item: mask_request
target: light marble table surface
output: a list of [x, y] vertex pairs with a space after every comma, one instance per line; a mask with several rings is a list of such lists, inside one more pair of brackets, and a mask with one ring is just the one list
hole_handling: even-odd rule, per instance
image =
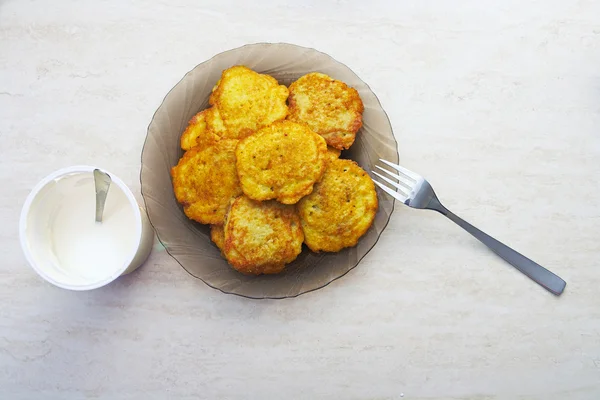
[[[0, 1], [0, 399], [196, 399], [599, 399], [600, 387], [600, 2], [591, 1], [332, 1], [256, 2], [234, 1]], [[189, 69], [218, 52], [253, 42], [286, 42], [318, 48], [351, 67], [377, 94], [390, 117], [399, 145], [401, 163], [427, 176], [448, 208], [562, 276], [569, 284], [559, 299], [531, 282], [441, 215], [398, 206], [375, 249], [350, 274], [321, 290], [285, 301], [255, 301], [223, 294], [190, 277], [158, 244], [142, 269], [102, 289], [82, 293], [60, 290], [44, 282], [26, 264], [17, 238], [19, 211], [30, 189], [50, 171], [73, 164], [96, 164], [115, 172], [139, 195], [140, 154], [148, 123], [166, 93]]]

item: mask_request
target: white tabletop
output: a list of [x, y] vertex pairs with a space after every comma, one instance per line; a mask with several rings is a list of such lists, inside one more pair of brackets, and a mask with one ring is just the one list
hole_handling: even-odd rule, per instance
[[[165, 399], [169, 398], [324, 399], [599, 399], [600, 391], [600, 3], [591, 1], [418, 2], [366, 1], [247, 2], [243, 1], [32, 1], [0, 0], [0, 399]], [[563, 277], [569, 284], [559, 299], [532, 282], [439, 214], [398, 207], [377, 245], [355, 270], [322, 290], [284, 301], [255, 301], [219, 293], [191, 277], [157, 245], [144, 267], [104, 288], [84, 293], [64, 291], [47, 284], [26, 265], [17, 238], [19, 211], [30, 189], [45, 175], [58, 168], [81, 163], [102, 166], [120, 176], [139, 197], [140, 154], [148, 123], [166, 93], [188, 70], [216, 53], [252, 42], [287, 42], [317, 48], [351, 67], [379, 97], [393, 124], [402, 163], [428, 178], [447, 207]]]

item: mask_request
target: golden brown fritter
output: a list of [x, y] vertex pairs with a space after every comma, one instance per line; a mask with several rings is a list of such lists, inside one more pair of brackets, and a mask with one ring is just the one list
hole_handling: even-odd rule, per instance
[[230, 135], [221, 117], [219, 109], [215, 107], [208, 108], [209, 111], [206, 116], [206, 123], [208, 128], [217, 136], [221, 139], [236, 139], [235, 135]]
[[[288, 113], [286, 102], [289, 93], [287, 88], [283, 85], [279, 85], [273, 77], [265, 74], [260, 74], [244, 66], [235, 66], [223, 71], [221, 78], [214, 88], [209, 100], [210, 104], [218, 109], [226, 137], [241, 139], [274, 122], [285, 119]], [[214, 123], [208, 123], [212, 127]]]
[[371, 225], [374, 219], [378, 206], [378, 202], [374, 184], [368, 174], [353, 161], [349, 160], [338, 159], [330, 162], [320, 182], [316, 184], [313, 192], [299, 201], [298, 208], [307, 247], [316, 252], [322, 251], [335, 252], [347, 247], [354, 246]]
[[178, 165], [171, 169], [175, 195], [178, 201], [183, 205], [185, 214], [190, 218], [203, 224], [223, 224], [225, 213], [230, 200], [242, 193], [235, 165], [235, 148], [238, 140], [227, 139], [218, 142], [206, 148], [196, 147], [186, 152], [179, 161]]
[[329, 162], [335, 160], [339, 158], [341, 154], [341, 150], [328, 146], [327, 148], [326, 157], [326, 161]]
[[215, 118], [214, 113], [215, 115], [216, 110], [212, 108], [202, 111], [197, 114], [190, 120], [186, 129], [181, 136], [180, 143], [182, 149], [187, 151], [196, 146], [207, 147], [213, 144], [220, 139], [220, 137], [215, 129], [210, 127], [207, 120], [212, 122]]
[[223, 252], [229, 263], [238, 271], [249, 274], [272, 274], [281, 272], [285, 265], [296, 259], [302, 248], [303, 236], [299, 218], [294, 206], [284, 205], [274, 201], [259, 202], [251, 199], [246, 196], [240, 196], [232, 201], [225, 220], [224, 231], [225, 242]]
[[211, 239], [220, 250], [222, 251], [224, 246], [224, 226], [222, 225], [216, 225], [214, 224], [210, 226], [210, 231]]
[[353, 144], [357, 132], [362, 125], [362, 115], [364, 107], [359, 95], [355, 89], [322, 73], [310, 73], [303, 76], [289, 86], [289, 120], [307, 124], [311, 129], [325, 138], [329, 146], [342, 150], [347, 149]]
[[325, 140], [306, 126], [289, 121], [281, 121], [273, 124], [240, 141], [236, 150], [236, 163], [238, 174], [243, 192], [249, 197], [255, 200], [264, 200], [275, 199], [285, 204], [294, 204], [302, 197], [312, 192], [314, 183], [322, 176], [325, 168], [325, 155], [327, 151]]

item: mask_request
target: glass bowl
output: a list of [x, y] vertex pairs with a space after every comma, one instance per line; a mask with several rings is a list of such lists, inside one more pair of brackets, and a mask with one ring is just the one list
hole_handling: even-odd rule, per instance
[[210, 228], [187, 218], [174, 195], [169, 168], [176, 165], [183, 152], [179, 145], [179, 139], [192, 115], [208, 107], [208, 98], [222, 71], [234, 65], [244, 65], [260, 73], [270, 74], [282, 84], [287, 85], [306, 73], [318, 71], [340, 80], [357, 89], [364, 103], [363, 125], [352, 148], [342, 153], [342, 158], [351, 158], [369, 173], [379, 158], [398, 163], [397, 146], [389, 120], [378, 99], [368, 86], [346, 66], [327, 55], [314, 49], [281, 43], [273, 44], [261, 43], [248, 45], [221, 53], [195, 67], [168, 93], [150, 123], [142, 152], [141, 189], [147, 212], [159, 239], [171, 256], [190, 274], [210, 286], [223, 292], [257, 299], [294, 297], [323, 287], [346, 274], [372, 249], [388, 222], [394, 208], [393, 199], [378, 189], [379, 208], [372, 226], [355, 247], [345, 249], [337, 253], [313, 253], [305, 247], [299, 257], [278, 275], [246, 276], [231, 268], [210, 239]]

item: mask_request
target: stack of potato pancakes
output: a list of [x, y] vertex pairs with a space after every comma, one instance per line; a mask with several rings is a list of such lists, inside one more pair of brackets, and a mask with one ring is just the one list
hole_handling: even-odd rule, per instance
[[189, 218], [203, 224], [211, 224], [211, 238], [231, 266], [240, 272], [257, 275], [279, 273], [301, 253], [304, 242], [311, 251], [336, 252], [355, 245], [372, 224], [378, 205], [375, 188], [370, 176], [353, 161], [339, 158], [341, 151], [350, 148], [362, 123], [363, 104], [356, 90], [324, 74], [315, 72], [302, 76], [287, 88], [271, 76], [258, 73], [244, 66], [234, 66], [224, 71], [212, 91], [209, 101], [211, 107], [194, 115], [181, 137], [181, 146], [185, 153], [171, 171], [175, 195]]

